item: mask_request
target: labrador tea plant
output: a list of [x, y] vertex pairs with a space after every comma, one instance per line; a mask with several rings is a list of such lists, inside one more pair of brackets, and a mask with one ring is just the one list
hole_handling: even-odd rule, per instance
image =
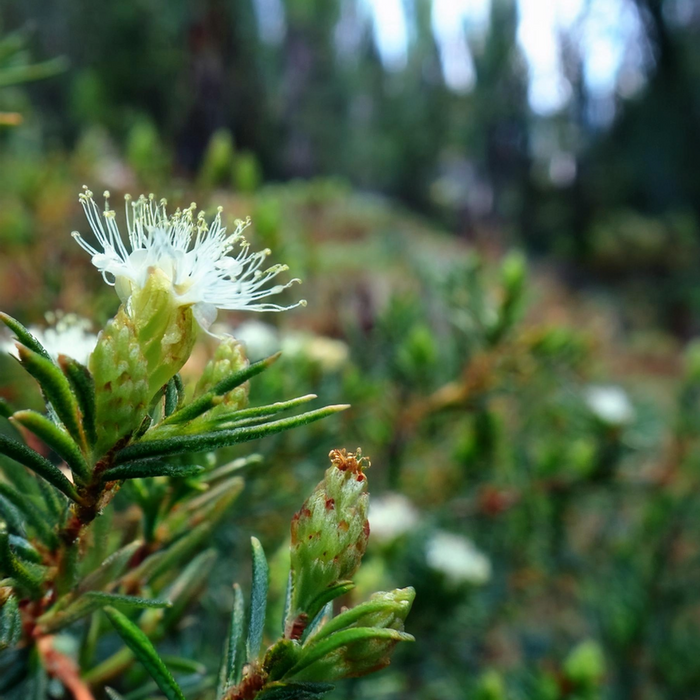
[[[0, 698], [73, 697], [80, 700], [138, 690], [124, 686], [124, 674], [138, 660], [153, 680], [141, 689], [177, 700], [186, 697], [289, 700], [322, 697], [337, 679], [368, 674], [386, 665], [396, 643], [413, 638], [402, 630], [414, 596], [412, 588], [378, 593], [357, 607], [339, 610], [338, 599], [350, 590], [369, 538], [366, 457], [333, 449], [325, 476], [292, 520], [289, 581], [280, 637], [264, 648], [269, 572], [262, 545], [252, 538], [252, 583], [248, 607], [240, 586], [234, 585], [230, 628], [217, 677], [203, 673], [197, 659], [161, 658], [154, 645], [169, 636], [206, 583], [217, 554], [206, 543], [244, 487], [240, 469], [260, 459], [255, 455], [218, 465], [216, 450], [301, 426], [345, 409], [338, 404], [284, 418], [278, 416], [316, 398], [311, 395], [256, 407], [248, 406], [248, 382], [275, 362], [277, 355], [250, 365], [241, 346], [233, 337], [220, 338], [215, 354], [193, 386], [185, 386], [179, 372], [191, 354], [200, 330], [208, 331], [219, 309], [281, 311], [287, 308], [265, 300], [296, 283], [269, 285], [286, 266], [263, 267], [270, 251], [252, 252], [243, 235], [244, 222], [227, 234], [219, 210], [210, 224], [192, 206], [168, 216], [165, 201], [150, 196], [126, 201], [127, 241], [121, 235], [107, 194], [101, 211], [87, 188], [79, 197], [97, 242], [95, 247], [78, 233], [73, 235], [123, 303], [97, 338], [86, 365], [74, 358], [77, 346], [62, 353], [54, 336], [50, 349], [16, 319], [0, 314], [17, 341], [13, 351], [22, 367], [38, 382], [46, 404], [45, 412], [12, 409], [7, 402], [0, 403], [4, 420], [0, 445]], [[113, 500], [118, 491], [129, 505], [115, 513]], [[124, 645], [114, 646], [114, 630]]]

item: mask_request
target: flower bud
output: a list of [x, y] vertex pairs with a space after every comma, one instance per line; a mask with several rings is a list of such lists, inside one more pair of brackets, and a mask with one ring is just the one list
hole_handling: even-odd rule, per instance
[[150, 398], [148, 378], [148, 368], [133, 323], [122, 307], [100, 334], [95, 348], [90, 358], [90, 369], [95, 379], [97, 440], [95, 451], [97, 455], [103, 454], [122, 438], [130, 434], [139, 427], [145, 416]]
[[326, 602], [335, 596], [329, 594], [336, 585], [351, 578], [358, 568], [366, 548], [369, 534], [367, 480], [362, 470], [369, 464], [359, 451], [355, 454], [349, 454], [344, 450], [335, 450], [330, 453], [332, 465], [326, 472], [325, 477], [292, 520], [291, 530], [292, 600], [291, 621], [311, 620]]
[[[248, 367], [249, 363], [242, 344], [233, 337], [227, 336], [222, 339], [217, 348], [212, 359], [207, 363], [202, 374], [195, 387], [194, 398], [197, 398], [211, 390], [215, 385], [227, 377]], [[249, 383], [247, 382], [232, 390], [223, 396], [220, 404], [210, 411], [210, 416], [222, 411], [228, 412], [244, 408], [248, 402]]]

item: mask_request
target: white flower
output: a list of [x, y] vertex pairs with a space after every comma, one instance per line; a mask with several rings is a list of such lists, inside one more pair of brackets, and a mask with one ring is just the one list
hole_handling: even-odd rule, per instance
[[373, 498], [370, 504], [369, 517], [371, 537], [382, 542], [391, 542], [415, 527], [419, 519], [418, 512], [409, 499], [399, 493], [388, 493], [382, 496]]
[[90, 191], [85, 187], [80, 200], [98, 244], [94, 248], [77, 231], [72, 234], [81, 247], [91, 254], [93, 264], [100, 270], [106, 282], [114, 286], [121, 300], [126, 304], [134, 292], [143, 288], [152, 273], [158, 271], [169, 280], [173, 297], [177, 306], [192, 306], [195, 317], [203, 329], [208, 329], [216, 318], [217, 309], [265, 311], [281, 311], [305, 304], [303, 300], [287, 307], [261, 300], [278, 293], [300, 280], [296, 280], [266, 288], [267, 283], [288, 268], [284, 265], [275, 265], [263, 270], [262, 266], [270, 253], [269, 249], [253, 252], [242, 234], [249, 222], [237, 221], [235, 230], [229, 234], [221, 223], [221, 207], [210, 225], [205, 221], [203, 212], [195, 215], [196, 207], [194, 203], [184, 210], [177, 209], [170, 217], [166, 211], [167, 200], [156, 201], [153, 195], [141, 196], [134, 202], [126, 195], [126, 219], [128, 240], [125, 244], [117, 225], [115, 212], [109, 208], [109, 193], [105, 192], [105, 208], [101, 213]]
[[451, 583], [467, 582], [476, 585], [482, 585], [489, 581], [491, 574], [491, 564], [489, 559], [475, 547], [471, 541], [458, 535], [443, 531], [437, 531], [428, 541], [426, 547], [426, 558], [428, 566], [434, 570], [443, 573]]
[[584, 393], [584, 398], [590, 410], [603, 422], [613, 426], [621, 426], [631, 422], [634, 418], [635, 412], [627, 394], [623, 389], [617, 386], [589, 386]]
[[[91, 322], [74, 314], [64, 314], [60, 311], [55, 313], [50, 312], [46, 314], [47, 321], [50, 325], [45, 328], [29, 325], [28, 330], [42, 345], [53, 359], [57, 359], [59, 355], [66, 355], [85, 365], [96, 344], [97, 337], [91, 330], [92, 326]], [[14, 340], [7, 340], [2, 343], [2, 349], [18, 358], [16, 345]]]

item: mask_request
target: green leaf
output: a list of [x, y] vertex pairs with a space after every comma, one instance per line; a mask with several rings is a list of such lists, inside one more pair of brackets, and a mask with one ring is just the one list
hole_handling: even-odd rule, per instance
[[215, 423], [229, 423], [243, 424], [247, 421], [263, 418], [288, 410], [295, 408], [317, 398], [316, 394], [309, 394], [304, 396], [286, 401], [278, 402], [258, 407], [247, 408], [226, 413], [216, 417]]
[[163, 593], [166, 598], [172, 601], [172, 607], [166, 610], [162, 622], [163, 629], [169, 629], [181, 619], [183, 613], [206, 584], [209, 576], [216, 560], [216, 552], [210, 549], [202, 552], [194, 558], [190, 562], [176, 579]]
[[124, 700], [124, 697], [111, 688], [109, 687], [105, 687], [105, 691], [109, 698], [109, 700]]
[[207, 483], [212, 483], [229, 476], [249, 466], [263, 463], [263, 456], [258, 454], [253, 454], [248, 456], [236, 459], [213, 470], [204, 476], [202, 480]]
[[90, 476], [90, 470], [80, 448], [67, 432], [56, 425], [47, 417], [35, 411], [29, 410], [15, 412], [12, 418], [39, 437], [48, 446], [65, 460], [78, 481], [88, 483]]
[[113, 467], [104, 471], [101, 476], [103, 482], [137, 478], [148, 478], [152, 477], [165, 476], [173, 478], [184, 478], [196, 475], [204, 471], [204, 467], [196, 464], [185, 465], [171, 464], [163, 464], [156, 461], [143, 461], [139, 462], [133, 462]]
[[75, 395], [82, 415], [82, 425], [90, 447], [94, 446], [97, 440], [96, 427], [96, 405], [95, 382], [88, 368], [76, 360], [62, 354], [58, 360], [61, 368], [68, 379]]
[[247, 645], [247, 658], [249, 662], [257, 659], [261, 649], [265, 624], [267, 600], [269, 581], [269, 569], [263, 548], [257, 538], [253, 537], [251, 539], [253, 565], [252, 580], [251, 601]]
[[116, 580], [120, 576], [135, 553], [144, 543], [140, 540], [136, 540], [119, 549], [102, 562], [99, 567], [86, 576], [78, 585], [78, 591], [81, 593], [96, 589], [100, 589]]
[[331, 601], [351, 591], [356, 586], [351, 580], [342, 580], [335, 583], [324, 590], [308, 604], [306, 612], [313, 619], [324, 606]]
[[18, 350], [20, 359], [23, 366], [39, 383], [47, 399], [51, 404], [59, 418], [70, 434], [79, 445], [87, 446], [81, 423], [81, 416], [76, 397], [73, 393], [68, 379], [54, 362], [23, 346], [19, 346]]
[[265, 370], [279, 358], [280, 353], [255, 363], [239, 371], [234, 373], [217, 384], [211, 390], [162, 421], [161, 426], [187, 422], [206, 412], [217, 404], [217, 398], [240, 386], [254, 376]]
[[217, 694], [218, 699], [222, 698], [228, 690], [238, 682], [242, 665], [240, 656], [244, 625], [245, 608], [242, 591], [238, 584], [234, 584], [233, 588], [234, 598], [233, 607], [228, 635], [220, 672]]
[[14, 410], [8, 401], [0, 397], [0, 417], [9, 418], [14, 412]]
[[179, 397], [176, 383], [173, 377], [166, 385], [164, 397], [164, 416], [167, 417], [174, 413], [177, 408]]
[[32, 470], [74, 501], [79, 501], [78, 495], [73, 485], [56, 466], [36, 452], [19, 442], [0, 434], [0, 453], [27, 467]]
[[4, 521], [5, 526], [8, 531], [14, 535], [20, 536], [24, 534], [24, 524], [18, 510], [6, 499], [0, 494], [0, 522]]
[[84, 597], [98, 603], [100, 607], [106, 605], [111, 605], [123, 607], [130, 609], [159, 608], [167, 608], [172, 606], [172, 603], [168, 600], [146, 599], [146, 598], [96, 591], [89, 591], [84, 593]]
[[0, 652], [4, 649], [15, 647], [21, 637], [22, 625], [19, 610], [18, 600], [15, 595], [10, 595], [0, 610]]
[[207, 672], [207, 667], [203, 664], [193, 660], [177, 656], [161, 656], [165, 664], [175, 672], [190, 675], [194, 674], [203, 675]]
[[46, 634], [54, 633], [95, 612], [109, 605], [133, 609], [154, 609], [166, 608], [170, 606], [170, 601], [147, 599], [136, 597], [93, 591], [88, 591], [61, 610], [53, 609], [41, 616], [38, 621], [41, 631]]
[[30, 562], [22, 562], [12, 551], [9, 544], [9, 535], [5, 532], [0, 532], [0, 566], [4, 571], [15, 579], [20, 585], [28, 590], [33, 597], [39, 597], [42, 592], [42, 585], [45, 579], [47, 568], [39, 566]]
[[161, 439], [144, 439], [119, 451], [115, 457], [115, 462], [119, 464], [149, 457], [159, 457], [181, 453], [209, 451], [243, 442], [261, 438], [310, 423], [347, 409], [349, 405], [335, 405], [315, 410], [293, 417], [272, 422], [259, 426], [217, 431], [196, 435], [187, 435]]
[[37, 339], [30, 333], [28, 329], [15, 319], [0, 311], [0, 319], [15, 335], [21, 344], [50, 361], [51, 361], [50, 355]]
[[150, 641], [142, 631], [124, 615], [114, 608], [106, 607], [105, 612], [115, 628], [125, 643], [144, 666], [151, 677], [156, 683], [168, 700], [185, 700], [183, 693]]
[[58, 539], [56, 534], [47, 521], [45, 515], [37, 510], [32, 502], [25, 496], [3, 482], [0, 482], [0, 495], [14, 506], [24, 517], [29, 525], [31, 525], [41, 540], [51, 548], [55, 548], [58, 544]]
[[41, 563], [43, 559], [41, 555], [28, 540], [16, 535], [10, 534], [9, 537], [9, 543], [11, 547], [17, 555], [25, 559], [34, 563]]
[[276, 682], [266, 686], [256, 697], [256, 700], [316, 700], [334, 689], [334, 685], [327, 683], [293, 682], [289, 683], [280, 682]]

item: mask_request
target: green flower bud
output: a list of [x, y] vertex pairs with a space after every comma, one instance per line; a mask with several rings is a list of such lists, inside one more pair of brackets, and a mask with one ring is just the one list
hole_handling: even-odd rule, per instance
[[342, 613], [322, 627], [304, 646], [296, 667], [291, 669], [290, 675], [296, 680], [323, 682], [365, 675], [385, 667], [390, 663], [391, 652], [399, 641], [411, 641], [412, 637], [404, 633], [404, 623], [415, 597], [415, 591], [411, 588], [376, 593], [365, 603]]
[[287, 636], [297, 637], [306, 625], [333, 596], [332, 591], [337, 585], [350, 579], [358, 568], [366, 548], [369, 534], [367, 480], [362, 470], [369, 464], [358, 449], [357, 454], [349, 454], [344, 450], [333, 450], [330, 454], [332, 465], [326, 472], [325, 477], [292, 520], [291, 531], [292, 600], [290, 621], [296, 630], [287, 629]]
[[120, 440], [138, 428], [145, 417], [150, 397], [147, 364], [133, 323], [122, 307], [101, 333], [89, 362], [95, 382], [97, 439], [95, 450], [96, 455], [104, 454]]
[[[222, 339], [216, 350], [213, 358], [206, 364], [202, 375], [195, 386], [194, 397], [195, 399], [211, 390], [215, 385], [230, 375], [242, 370], [249, 366], [249, 362], [246, 356], [242, 344], [234, 338], [229, 336]], [[248, 403], [249, 382], [246, 382], [223, 396], [220, 404], [210, 411], [210, 416], [218, 412], [228, 412], [245, 408]]]

